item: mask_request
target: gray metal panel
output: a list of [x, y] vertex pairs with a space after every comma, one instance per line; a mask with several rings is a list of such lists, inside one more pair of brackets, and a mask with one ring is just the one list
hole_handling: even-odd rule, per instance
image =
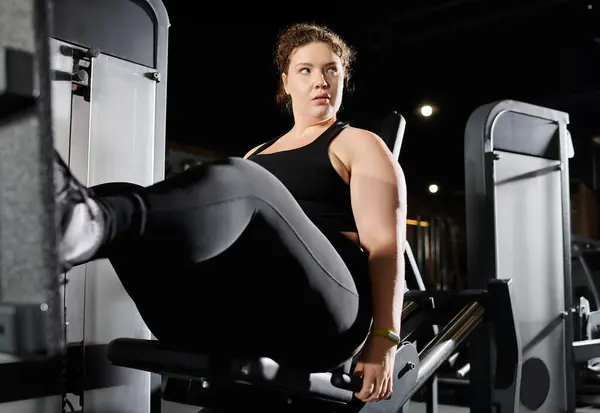
[[542, 119], [564, 125], [568, 124], [569, 120], [568, 114], [561, 112], [517, 101], [504, 100], [483, 105], [477, 108], [471, 115], [467, 123], [465, 133], [465, 174], [467, 221], [468, 276], [469, 288], [486, 288], [487, 280], [494, 277], [495, 249], [494, 207], [493, 194], [494, 183], [492, 179], [493, 175], [494, 151], [496, 147], [493, 137], [493, 133], [503, 115], [510, 112], [535, 114], [536, 118]]
[[61, 40], [87, 48], [97, 48], [105, 54], [160, 70], [165, 53], [164, 47], [166, 31], [171, 25], [165, 8], [161, 0], [54, 0], [53, 10], [54, 24], [54, 37]]
[[148, 68], [108, 56], [102, 55], [93, 61], [91, 120], [89, 150], [89, 164], [88, 177], [90, 186], [107, 182], [122, 181], [136, 183], [142, 185], [149, 185], [155, 182], [155, 167], [165, 163], [165, 152], [155, 153], [155, 107], [157, 83], [146, 76]]
[[[166, 8], [161, 0], [133, 0], [126, 6], [127, 0], [120, 1], [125, 9], [140, 8], [148, 12], [150, 18], [154, 24], [154, 29], [152, 42], [155, 48], [151, 61], [142, 58], [144, 64], [152, 68], [159, 73], [161, 79], [156, 88], [155, 127], [155, 136], [166, 136], [166, 115], [168, 64], [168, 48], [170, 21]], [[97, 47], [98, 43], [93, 40], [102, 31], [92, 30], [93, 26], [98, 24], [94, 18], [91, 22], [92, 26], [82, 23], [89, 20], [89, 11], [95, 7], [102, 9], [107, 5], [102, 1], [74, 2], [70, 0], [62, 0], [57, 3], [60, 16], [56, 16], [58, 23], [65, 21], [69, 26], [60, 24], [57, 28], [57, 37], [62, 39], [71, 41], [84, 47]], [[113, 41], [108, 42], [114, 44], [115, 49], [111, 46], [112, 55], [125, 60], [133, 60], [126, 56], [130, 53], [137, 53], [135, 49], [122, 50], [124, 44], [118, 40], [123, 37], [115, 37]], [[164, 179], [165, 168], [160, 159], [156, 158], [155, 180]], [[157, 139], [155, 143], [156, 153], [161, 154], [166, 151], [166, 143], [164, 139]], [[105, 33], [108, 37], [114, 34], [116, 30], [110, 30]], [[128, 26], [121, 30], [131, 30]], [[71, 24], [78, 21], [80, 24]], [[122, 52], [114, 52], [118, 49]], [[108, 41], [105, 37], [104, 41]], [[143, 37], [140, 41], [144, 41]]]
[[[574, 384], [571, 346], [571, 318], [561, 318], [570, 307], [570, 236], [568, 162], [572, 146], [566, 128], [569, 121], [569, 114], [511, 100], [491, 103], [477, 108], [468, 120], [465, 136], [465, 162], [467, 221], [468, 274], [469, 288], [484, 288], [490, 278], [511, 278], [515, 284], [515, 312], [524, 345], [524, 363], [531, 354], [543, 359], [550, 372], [550, 393], [539, 411], [572, 411], [574, 407]], [[486, 345], [481, 337], [473, 339], [471, 380], [486, 380], [490, 372], [486, 366], [487, 361], [477, 355], [477, 348]], [[522, 382], [522, 395], [527, 393], [532, 380], [524, 376]], [[494, 137], [497, 132], [504, 135], [500, 146], [506, 151], [498, 151]], [[531, 118], [525, 135], [516, 125]], [[473, 395], [478, 405], [487, 403], [484, 395]], [[552, 139], [560, 151], [545, 151]], [[517, 136], [521, 139], [539, 140], [532, 145], [512, 139]], [[505, 116], [514, 120], [505, 119], [504, 127], [496, 129], [499, 119]], [[528, 410], [521, 404], [522, 412]]]
[[[75, 175], [89, 186], [114, 181], [123, 181], [146, 185], [153, 183], [164, 167], [165, 153], [155, 153], [156, 141], [165, 140], [164, 136], [155, 136], [155, 116], [156, 82], [146, 76], [148, 68], [107, 56], [101, 55], [93, 60], [91, 83], [91, 105], [76, 96], [73, 101], [73, 123], [78, 116], [82, 122], [72, 133], [71, 162]], [[151, 338], [150, 333], [130, 298], [107, 260], [98, 260], [76, 268], [85, 272], [85, 318], [83, 335], [86, 344], [105, 344], [118, 337]], [[150, 400], [150, 373], [127, 371], [120, 379], [125, 378], [128, 385], [88, 391], [85, 396], [86, 411], [136, 412], [148, 412]], [[88, 128], [86, 121], [88, 114], [90, 119]]]
[[[562, 314], [565, 309], [563, 271], [564, 266], [561, 197], [561, 177], [557, 161], [497, 151], [500, 158], [495, 165], [496, 179], [495, 210], [497, 279], [513, 279], [514, 300], [513, 305], [524, 348], [523, 360], [533, 357], [543, 359], [551, 376], [549, 395], [539, 411], [550, 412], [564, 411], [565, 397], [564, 332], [562, 325]], [[542, 175], [526, 178], [522, 176], [538, 171], [545, 171]], [[521, 405], [519, 412], [531, 411]], [[545, 338], [533, 345], [539, 335]], [[548, 326], [554, 327], [547, 333]]]
[[54, 36], [59, 39], [88, 48], [93, 47], [98, 48], [103, 53], [150, 67], [154, 67], [155, 61], [155, 21], [146, 4], [136, 0], [54, 0]]

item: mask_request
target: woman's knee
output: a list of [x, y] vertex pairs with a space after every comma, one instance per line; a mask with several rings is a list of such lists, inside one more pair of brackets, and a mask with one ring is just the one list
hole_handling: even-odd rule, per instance
[[276, 178], [272, 174], [263, 167], [255, 162], [251, 160], [246, 159], [237, 157], [233, 157], [228, 159], [232, 166], [241, 172], [249, 174], [249, 176], [264, 175], [265, 177]]
[[267, 172], [266, 170], [256, 163], [250, 160], [238, 157], [232, 157], [227, 160], [231, 166], [237, 170], [243, 173], [260, 173]]

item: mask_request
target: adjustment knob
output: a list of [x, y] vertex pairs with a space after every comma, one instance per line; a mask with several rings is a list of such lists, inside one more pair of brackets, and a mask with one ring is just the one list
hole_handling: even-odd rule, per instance
[[100, 52], [98, 48], [96, 48], [92, 47], [86, 51], [85, 56], [89, 58], [97, 58], [100, 54]]
[[87, 72], [86, 71], [82, 69], [74, 73], [73, 76], [76, 81], [82, 82], [86, 82], [89, 80], [89, 76]]

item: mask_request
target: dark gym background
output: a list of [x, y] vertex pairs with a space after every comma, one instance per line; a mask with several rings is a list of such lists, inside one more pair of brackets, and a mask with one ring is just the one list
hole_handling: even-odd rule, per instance
[[[290, 119], [282, 115], [273, 101], [278, 80], [272, 59], [278, 30], [293, 22], [308, 21], [327, 24], [339, 32], [357, 49], [358, 57], [354, 75], [355, 93], [346, 96], [342, 118], [363, 122], [394, 108], [408, 120], [400, 162], [406, 173], [409, 191], [409, 216], [450, 216], [464, 232], [464, 130], [468, 117], [477, 106], [500, 99], [514, 99], [569, 112], [571, 119], [570, 129], [575, 144], [576, 156], [571, 165], [574, 219], [573, 232], [598, 237], [596, 204], [597, 174], [595, 166], [597, 150], [593, 138], [600, 135], [598, 116], [600, 109], [600, 2], [573, 0], [461, 0], [429, 1], [419, 0], [372, 3], [302, 2], [254, 3], [250, 5], [216, 4], [187, 1], [165, 0], [172, 24], [170, 31], [167, 140], [169, 148], [207, 156], [242, 155], [252, 147], [273, 137], [291, 126]], [[438, 110], [429, 119], [420, 115], [419, 106], [429, 103]], [[433, 195], [427, 192], [431, 182], [439, 185], [439, 192]]]

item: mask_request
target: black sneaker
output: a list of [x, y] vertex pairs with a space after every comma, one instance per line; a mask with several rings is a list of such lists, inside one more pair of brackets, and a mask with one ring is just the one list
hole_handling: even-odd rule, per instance
[[56, 225], [58, 237], [58, 256], [60, 272], [68, 271], [74, 266], [84, 263], [92, 259], [102, 242], [104, 231], [104, 220], [99, 205], [92, 199], [92, 192], [75, 178], [60, 155], [55, 151], [53, 176], [54, 182], [56, 210]]

